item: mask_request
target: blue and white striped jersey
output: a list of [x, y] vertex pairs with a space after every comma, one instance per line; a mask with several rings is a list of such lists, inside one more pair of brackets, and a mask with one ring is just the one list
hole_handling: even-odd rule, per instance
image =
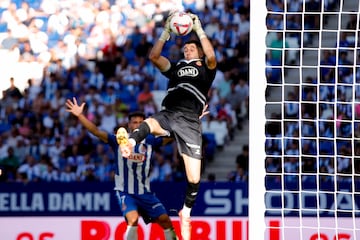
[[114, 134], [108, 134], [108, 142], [117, 157], [115, 164], [115, 188], [113, 189], [126, 193], [131, 194], [135, 194], [139, 195], [149, 193], [151, 193], [149, 176], [150, 172], [151, 159], [152, 153], [152, 149], [154, 144], [160, 144], [161, 139], [153, 137], [154, 136], [150, 135], [141, 143], [136, 145], [133, 154], [128, 158], [123, 158]]

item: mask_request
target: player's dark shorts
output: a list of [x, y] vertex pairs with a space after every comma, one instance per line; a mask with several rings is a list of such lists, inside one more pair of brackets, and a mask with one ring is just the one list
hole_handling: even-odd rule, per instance
[[116, 191], [116, 195], [118, 200], [118, 203], [120, 207], [124, 217], [128, 212], [136, 210], [141, 215], [143, 219], [146, 224], [153, 222], [163, 214], [167, 214], [166, 209], [160, 201], [155, 195], [150, 193], [138, 195], [134, 194], [129, 194], [118, 191]]
[[180, 154], [184, 154], [197, 159], [201, 159], [202, 155], [202, 140], [201, 127], [198, 113], [187, 112], [181, 111], [175, 111], [164, 109], [159, 112], [155, 114], [151, 117], [157, 120], [162, 128], [166, 130], [174, 137], [177, 142], [178, 150]]

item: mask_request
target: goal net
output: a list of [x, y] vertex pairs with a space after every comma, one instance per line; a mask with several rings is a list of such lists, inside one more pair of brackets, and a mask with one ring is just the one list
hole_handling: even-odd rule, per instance
[[250, 65], [250, 134], [249, 138], [250, 150], [249, 187], [249, 239], [284, 240], [320, 240], [360, 239], [360, 43], [360, 17], [359, 0], [251, 0]]

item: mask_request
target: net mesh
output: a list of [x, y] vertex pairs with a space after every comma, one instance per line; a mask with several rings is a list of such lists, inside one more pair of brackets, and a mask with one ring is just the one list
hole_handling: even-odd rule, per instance
[[265, 239], [360, 239], [360, 142], [360, 37], [359, 25], [360, 17], [358, 0], [331, 0], [325, 1], [307, 0], [291, 0], [277, 1], [266, 0], [266, 69], [265, 138], [265, 186], [266, 228]]

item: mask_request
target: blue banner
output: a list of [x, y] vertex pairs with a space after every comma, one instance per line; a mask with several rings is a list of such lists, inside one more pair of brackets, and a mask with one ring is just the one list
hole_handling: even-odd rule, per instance
[[[0, 183], [0, 216], [117, 216], [121, 215], [115, 194], [113, 182], [73, 182], [75, 183], [30, 183], [25, 185], [20, 183]], [[359, 217], [359, 211], [348, 211], [360, 208], [360, 194], [351, 194], [352, 190], [351, 183], [338, 185], [340, 191], [336, 195], [331, 191], [321, 191], [306, 185], [301, 186], [307, 191], [288, 190], [282, 191], [276, 187], [266, 193], [264, 199], [267, 208], [266, 215], [271, 216], [301, 216], [316, 216], [319, 211], [321, 217], [332, 216], [336, 213], [340, 216], [350, 216], [354, 212]], [[192, 213], [195, 216], [248, 216], [248, 197], [248, 185], [241, 183], [219, 182], [205, 182], [200, 185], [200, 189], [196, 203]], [[152, 184], [152, 190], [163, 203], [171, 216], [177, 215], [183, 204], [186, 185], [180, 182], [163, 182]], [[266, 189], [270, 189], [269, 184]]]
[[[117, 216], [121, 215], [115, 194], [113, 182], [75, 182], [73, 183], [29, 183], [25, 185], [20, 183], [4, 183], [0, 184], [0, 216]], [[247, 188], [245, 184], [224, 183], [202, 183], [200, 189], [199, 196], [193, 211], [193, 216], [247, 216], [248, 210], [247, 196], [248, 198]], [[166, 183], [152, 183], [152, 190], [163, 203], [167, 209], [170, 215], [177, 215], [183, 204], [185, 193], [185, 183], [176, 182]]]

